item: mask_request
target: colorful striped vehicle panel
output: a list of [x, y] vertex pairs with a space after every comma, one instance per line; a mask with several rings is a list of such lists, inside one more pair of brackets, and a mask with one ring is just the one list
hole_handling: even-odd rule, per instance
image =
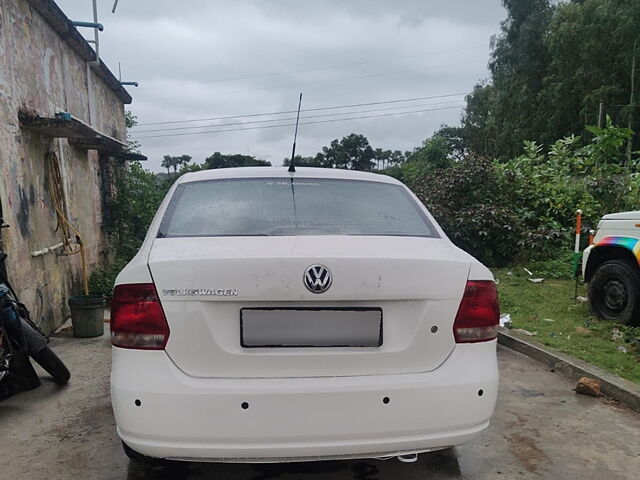
[[629, 237], [613, 236], [608, 236], [599, 241], [596, 246], [617, 246], [625, 248], [632, 251], [632, 252], [640, 264], [640, 239], [636, 238]]

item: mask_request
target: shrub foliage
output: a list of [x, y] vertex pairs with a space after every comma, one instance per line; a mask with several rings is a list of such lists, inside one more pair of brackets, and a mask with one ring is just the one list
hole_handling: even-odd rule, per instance
[[612, 212], [637, 209], [640, 204], [640, 179], [637, 172], [637, 162], [627, 163], [624, 158], [624, 140], [632, 133], [627, 129], [615, 127], [610, 122], [605, 129], [590, 128], [595, 135], [586, 146], [579, 146], [579, 138], [572, 136], [557, 141], [547, 151], [534, 142], [525, 142], [523, 155], [507, 161], [491, 160], [468, 155], [450, 167], [433, 170], [413, 183], [412, 187], [455, 243], [489, 265], [503, 265], [519, 261], [540, 260], [558, 257], [562, 252], [571, 248], [576, 209], [584, 211], [584, 234], [590, 227], [594, 228], [602, 215]]

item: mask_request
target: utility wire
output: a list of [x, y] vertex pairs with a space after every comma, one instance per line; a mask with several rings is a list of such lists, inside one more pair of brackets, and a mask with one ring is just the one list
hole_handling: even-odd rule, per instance
[[163, 84], [152, 86], [146, 86], [145, 89], [157, 89], [170, 88], [182, 86], [229, 82], [230, 81], [246, 80], [253, 79], [287, 75], [317, 71], [336, 69], [346, 67], [366, 65], [421, 57], [440, 54], [453, 53], [464, 51], [479, 50], [483, 50], [487, 47], [466, 47], [457, 49], [427, 52], [418, 54], [394, 57], [390, 57], [374, 60], [332, 65], [280, 72], [274, 72], [244, 76], [230, 77], [219, 79], [189, 82], [179, 82], [168, 84]]
[[280, 89], [292, 87], [300, 87], [322, 85], [329, 83], [357, 80], [376, 77], [406, 74], [423, 70], [454, 66], [459, 66], [459, 63], [447, 63], [449, 64], [430, 65], [402, 70], [386, 70], [382, 72], [346, 77], [341, 77], [302, 83], [294, 83], [270, 85], [238, 90], [229, 90], [206, 92], [207, 93], [193, 91], [188, 95], [165, 95], [164, 98], [177, 99], [188, 98], [192, 98], [193, 94], [201, 96], [206, 94], [208, 96], [214, 96], [240, 94], [259, 91]]
[[[174, 127], [143, 130], [136, 131], [135, 134], [156, 132], [189, 130], [194, 129], [244, 125], [268, 123], [286, 121], [296, 120], [297, 116], [289, 117], [261, 120], [215, 124], [200, 125], [183, 127]], [[447, 105], [457, 101], [448, 101], [446, 102], [440, 102], [421, 104], [416, 104], [373, 109], [330, 113], [315, 115], [309, 115], [302, 118], [304, 119], [319, 118], [377, 112], [420, 107], [431, 107], [439, 105]]]
[[[348, 108], [398, 103], [411, 102], [432, 99], [444, 98], [467, 95], [469, 92], [458, 93], [409, 98], [407, 99], [399, 99], [383, 101], [333, 106], [321, 107], [309, 109], [302, 109], [301, 112], [308, 112], [321, 111], [344, 108]], [[187, 123], [206, 121], [233, 119], [266, 116], [284, 114], [296, 113], [298, 110], [291, 110], [287, 111], [271, 112], [239, 115], [180, 120], [157, 122], [138, 123], [135, 127], [142, 125], [161, 125]]]
[[[308, 122], [300, 122], [300, 125], [331, 123], [352, 120], [387, 117], [442, 110], [455, 109], [465, 106], [461, 104], [457, 106], [443, 107], [432, 109], [424, 109], [405, 112], [398, 112], [382, 114], [362, 116], [351, 117], [339, 119], [319, 120]], [[139, 140], [151, 138], [162, 138], [180, 136], [196, 135], [227, 132], [264, 129], [295, 126], [295, 123], [288, 123], [290, 124], [273, 125], [257, 126], [245, 128], [240, 128], [204, 131], [198, 132], [176, 133], [170, 134], [135, 137], [136, 140]]]

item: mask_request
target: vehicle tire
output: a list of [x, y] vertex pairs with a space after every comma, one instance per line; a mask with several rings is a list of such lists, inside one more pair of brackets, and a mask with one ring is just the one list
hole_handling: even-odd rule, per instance
[[54, 352], [47, 346], [46, 346], [38, 352], [30, 356], [46, 371], [50, 374], [58, 385], [64, 385], [70, 380], [70, 372], [64, 364]]
[[626, 325], [640, 325], [640, 274], [638, 266], [623, 260], [610, 260], [600, 265], [595, 272], [590, 282], [588, 294], [592, 309], [596, 315], [603, 319], [617, 321]]
[[157, 465], [161, 463], [161, 459], [146, 456], [134, 450], [126, 444], [127, 443], [122, 442], [122, 446], [124, 451], [126, 455], [131, 461], [147, 465]]

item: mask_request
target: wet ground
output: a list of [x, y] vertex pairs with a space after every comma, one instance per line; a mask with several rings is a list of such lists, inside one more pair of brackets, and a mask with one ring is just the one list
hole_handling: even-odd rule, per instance
[[68, 365], [72, 373], [72, 382], [62, 390], [43, 376], [43, 385], [37, 389], [0, 402], [0, 479], [40, 480], [79, 479], [179, 480], [186, 479], [283, 479], [395, 479], [523, 479], [538, 478], [561, 479], [638, 479], [640, 470], [640, 415], [606, 400], [576, 395], [572, 390], [573, 384], [557, 373], [550, 372], [538, 363], [510, 350], [500, 349], [501, 386], [497, 409], [490, 429], [475, 442], [450, 450], [421, 455], [417, 463], [403, 464], [394, 459], [386, 461], [345, 461], [270, 465], [180, 464], [150, 468], [130, 463], [122, 451], [116, 433], [110, 405], [108, 385], [110, 352], [107, 338], [79, 340], [64, 335], [52, 340], [52, 347]]

